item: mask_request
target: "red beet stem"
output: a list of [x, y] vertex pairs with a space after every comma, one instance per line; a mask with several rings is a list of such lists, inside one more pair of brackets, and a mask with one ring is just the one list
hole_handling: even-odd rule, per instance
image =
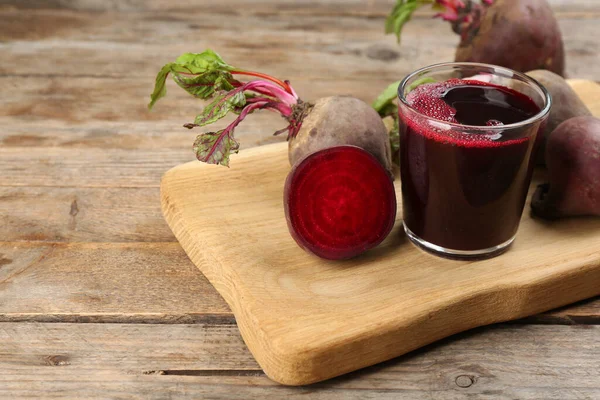
[[393, 182], [382, 165], [369, 152], [354, 146], [337, 146], [313, 153], [297, 164], [288, 176], [285, 187], [284, 198], [286, 218], [291, 235], [300, 247], [322, 258], [336, 260], [352, 258], [380, 244], [390, 232], [394, 225], [397, 205]]
[[297, 98], [296, 94], [291, 87], [288, 81], [282, 81], [279, 79], [266, 74], [252, 71], [238, 70], [232, 70], [230, 74], [237, 74], [257, 77], [276, 83], [291, 95]]

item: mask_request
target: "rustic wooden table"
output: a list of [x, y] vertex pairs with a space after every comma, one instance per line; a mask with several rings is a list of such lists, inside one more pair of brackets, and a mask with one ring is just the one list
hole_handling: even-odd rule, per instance
[[[515, 399], [600, 399], [600, 298], [512, 323], [478, 329], [446, 340], [400, 358], [330, 381], [301, 388], [282, 387], [267, 379], [244, 346], [227, 305], [188, 259], [161, 217], [158, 182], [165, 170], [194, 158], [190, 148], [194, 135], [180, 126], [196, 114], [200, 104], [172, 86], [168, 98], [151, 113], [145, 108], [157, 69], [181, 53], [213, 48], [232, 64], [290, 79], [306, 100], [333, 94], [351, 94], [370, 102], [386, 84], [423, 65], [452, 59], [457, 39], [442, 22], [420, 15], [407, 27], [400, 48], [393, 37], [382, 35], [383, 20], [393, 1], [317, 0], [198, 1], [4, 0], [0, 2], [0, 284], [0, 398], [214, 398], [235, 399], [262, 398], [427, 399], [498, 398]], [[564, 34], [570, 77], [600, 80], [600, 3], [596, 0], [552, 0]], [[244, 148], [279, 141], [269, 134], [280, 126], [282, 120], [270, 114], [252, 117], [237, 130]]]

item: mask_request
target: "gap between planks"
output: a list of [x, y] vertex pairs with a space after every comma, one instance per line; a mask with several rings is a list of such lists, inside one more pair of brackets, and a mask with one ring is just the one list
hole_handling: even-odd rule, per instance
[[217, 369], [207, 370], [179, 370], [175, 369], [165, 370], [150, 370], [141, 372], [144, 375], [161, 375], [184, 376], [250, 376], [254, 377], [265, 376], [264, 372], [259, 368], [254, 369], [233, 369], [221, 370]]
[[167, 325], [171, 324], [202, 325], [218, 326], [225, 325], [236, 325], [236, 320], [232, 313], [124, 313], [92, 313], [88, 314], [80, 313], [0, 313], [0, 323], [20, 323], [24, 322], [43, 323], [76, 323], [95, 324], [99, 323], [104, 324], [148, 324]]
[[[223, 325], [237, 325], [234, 315], [230, 313], [216, 314], [194, 313], [150, 313], [146, 314], [134, 313], [92, 313], [88, 314], [76, 313], [0, 313], [0, 323], [20, 323], [25, 322], [30, 323], [85, 323], [94, 324], [98, 323], [105, 324], [142, 324], [171, 325], [175, 324], [216, 326]], [[562, 326], [585, 325], [600, 325], [600, 315], [569, 315], [568, 308], [581, 304], [577, 303], [565, 307], [513, 321], [507, 321], [500, 324], [513, 325], [558, 325]]]

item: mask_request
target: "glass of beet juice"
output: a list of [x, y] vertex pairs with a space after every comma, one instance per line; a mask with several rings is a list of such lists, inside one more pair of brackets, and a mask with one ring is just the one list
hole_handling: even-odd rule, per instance
[[462, 258], [487, 257], [501, 253], [514, 241], [531, 180], [538, 142], [538, 132], [546, 120], [551, 106], [551, 98], [545, 88], [528, 76], [502, 67], [475, 63], [446, 63], [431, 66], [415, 71], [401, 81], [399, 88], [400, 164], [401, 172], [404, 228], [411, 241], [424, 249], [439, 255]]

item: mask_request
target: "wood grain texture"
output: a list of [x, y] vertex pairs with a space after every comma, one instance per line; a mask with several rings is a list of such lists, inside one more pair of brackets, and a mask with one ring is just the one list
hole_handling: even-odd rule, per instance
[[97, 188], [110, 187], [157, 187], [161, 175], [168, 169], [180, 163], [194, 159], [193, 153], [187, 149], [169, 150], [161, 150], [131, 151], [116, 149], [109, 151], [97, 149], [83, 151], [64, 148], [2, 148], [0, 150], [0, 168], [3, 172], [0, 178], [0, 186], [12, 186], [17, 187], [24, 186]]
[[0, 238], [5, 241], [88, 242], [169, 242], [176, 241], [160, 213], [159, 188], [109, 188], [5, 187], [0, 186]]
[[[101, 149], [105, 151], [115, 149], [135, 151], [144, 150], [181, 150], [188, 151], [188, 155], [193, 154], [191, 147], [196, 134], [192, 131], [170, 121], [140, 121], [136, 124], [126, 121], [94, 121], [83, 124], [75, 124], [57, 120], [49, 121], [31, 121], [26, 124], [12, 125], [10, 129], [0, 130], [0, 145], [4, 148], [17, 148], [24, 152], [31, 148], [41, 148], [54, 147], [68, 149], [74, 152], [84, 152], [93, 149]], [[279, 136], [275, 137], [269, 134], [268, 128], [278, 129], [281, 124], [281, 118], [274, 118], [273, 114], [258, 114], [244, 122], [243, 136], [252, 139], [250, 143], [246, 141], [247, 147], [284, 141]], [[219, 121], [215, 126], [220, 129], [226, 126], [226, 121]]]
[[[179, 323], [217, 323], [236, 324], [233, 315], [223, 299], [191, 262], [177, 243], [62, 243], [0, 242], [0, 322], [74, 322], [170, 324]], [[600, 298], [530, 317], [516, 323], [541, 324], [600, 324]]]
[[0, 243], [0, 321], [75, 321], [173, 323], [178, 322], [189, 323], [205, 320], [217, 321], [221, 318], [233, 324], [228, 307], [206, 280], [189, 261], [177, 243], [170, 243], [41, 244], [21, 243]]
[[247, 400], [251, 398], [278, 399], [392, 399], [396, 400], [465, 399], [528, 399], [565, 400], [594, 399], [600, 396], [598, 360], [600, 356], [600, 327], [536, 326], [519, 327], [503, 325], [472, 331], [393, 360], [328, 382], [299, 388], [282, 387], [267, 378], [247, 350], [235, 326], [214, 324], [207, 325], [71, 324], [34, 324], [0, 323], [0, 337], [3, 343], [0, 365], [0, 397], [13, 399], [36, 398], [152, 399], [219, 398]]
[[[378, 248], [356, 259], [343, 262], [325, 261], [303, 252], [289, 236], [283, 212], [282, 189], [289, 168], [286, 144], [275, 144], [248, 150], [232, 160], [229, 171], [214, 165], [190, 163], [179, 166], [166, 173], [161, 184], [162, 205], [166, 220], [189, 257], [207, 277], [232, 308], [245, 342], [269, 377], [281, 383], [295, 385], [316, 382], [392, 358], [447, 336], [482, 325], [524, 317], [600, 294], [600, 219], [569, 219], [551, 223], [532, 219], [526, 210], [521, 223], [516, 242], [506, 254], [489, 260], [462, 262], [441, 259], [422, 252], [408, 242], [398, 220], [394, 230]], [[590, 82], [575, 88], [591, 98], [600, 98], [600, 86]]]
[[[183, 52], [212, 47], [221, 52], [227, 61], [245, 68], [262, 70], [291, 80], [303, 99], [310, 100], [333, 94], [351, 94], [370, 102], [390, 82], [421, 66], [452, 59], [458, 39], [442, 21], [420, 18], [405, 28], [403, 44], [399, 46], [393, 37], [382, 35], [383, 20], [391, 5], [389, 1], [363, 2], [288, 1], [275, 7], [271, 1], [253, 2], [250, 8], [239, 1], [222, 3], [210, 1], [194, 2], [193, 8], [182, 4], [136, 2], [120, 7], [121, 2], [36, 2], [39, 7], [22, 12], [19, 7], [36, 4], [17, 1], [0, 10], [0, 50], [5, 56], [0, 59], [0, 84], [11, 96], [0, 96], [0, 113], [14, 127], [33, 120], [61, 120], [83, 125], [92, 121], [170, 121], [174, 130], [192, 119], [200, 106], [172, 84], [168, 98], [151, 114], [145, 107], [157, 69]], [[600, 46], [594, 39], [600, 13], [583, 0], [575, 3], [556, 2], [568, 58], [568, 75], [600, 81], [596, 66], [600, 61]], [[244, 26], [244, 36], [253, 38], [251, 45], [239, 35], [239, 26]], [[114, 93], [119, 93], [119, 102], [110, 101]]]

